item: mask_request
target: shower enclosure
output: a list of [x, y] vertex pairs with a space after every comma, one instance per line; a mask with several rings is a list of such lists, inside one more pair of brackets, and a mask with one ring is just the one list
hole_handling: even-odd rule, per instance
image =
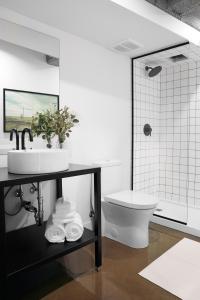
[[159, 204], [154, 214], [153, 221], [169, 226], [182, 229], [187, 232], [200, 235], [200, 48], [192, 44], [186, 43], [172, 47], [166, 49], [138, 57], [132, 59], [133, 90], [132, 97], [133, 95], [132, 110], [133, 115], [132, 172], [132, 182], [134, 190], [152, 194], [159, 198]]

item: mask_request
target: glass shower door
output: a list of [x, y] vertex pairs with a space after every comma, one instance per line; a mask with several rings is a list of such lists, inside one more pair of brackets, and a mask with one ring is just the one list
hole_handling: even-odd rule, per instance
[[[157, 216], [183, 224], [187, 224], [188, 218], [188, 195], [190, 175], [189, 163], [190, 147], [190, 104], [188, 94], [188, 87], [183, 89], [181, 87], [183, 80], [181, 66], [163, 66], [161, 73], [153, 78], [148, 78], [144, 71], [145, 65], [142, 59], [136, 59], [134, 62], [134, 158], [133, 163], [134, 167], [133, 176], [133, 189], [137, 191], [142, 191], [146, 193], [153, 194], [159, 199], [159, 204], [155, 212]], [[145, 136], [144, 129], [145, 124], [149, 124], [152, 129], [151, 135]]]
[[188, 198], [189, 176], [189, 167], [190, 123], [190, 105], [189, 98], [187, 93], [188, 89], [182, 89], [182, 82], [186, 82], [181, 77], [182, 73], [181, 69], [181, 65], [174, 67], [168, 66], [163, 68], [161, 76], [161, 87], [160, 110], [160, 150], [159, 189], [159, 196], [160, 202], [155, 213], [161, 217], [181, 223], [186, 225], [188, 218]]

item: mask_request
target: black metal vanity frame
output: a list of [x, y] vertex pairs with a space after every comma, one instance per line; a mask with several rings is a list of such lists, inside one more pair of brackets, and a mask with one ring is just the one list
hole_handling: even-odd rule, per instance
[[[92, 243], [95, 243], [95, 264], [97, 269], [101, 266], [102, 262], [101, 229], [101, 167], [91, 167], [80, 165], [71, 164], [69, 169], [65, 171], [53, 173], [32, 175], [19, 175], [9, 174], [7, 168], [1, 168], [0, 171], [0, 250], [0, 299], [6, 299], [6, 293], [9, 283], [9, 279], [24, 271], [30, 270], [36, 267], [65, 255]], [[94, 207], [95, 211], [94, 220], [94, 231], [85, 228], [84, 233], [81, 239], [75, 242], [68, 242], [57, 244], [52, 244], [47, 241], [44, 236], [45, 228], [45, 223], [41, 226], [33, 225], [10, 232], [6, 234], [4, 206], [4, 201], [5, 187], [15, 186], [20, 184], [37, 183], [50, 180], [56, 180], [57, 194], [57, 198], [62, 196], [62, 178], [84, 175], [93, 173], [94, 181]]]

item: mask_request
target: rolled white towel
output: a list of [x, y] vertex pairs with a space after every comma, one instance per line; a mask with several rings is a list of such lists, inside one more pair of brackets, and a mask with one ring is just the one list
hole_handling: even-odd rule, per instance
[[82, 237], [84, 229], [83, 225], [82, 220], [79, 214], [77, 213], [75, 218], [74, 218], [72, 222], [66, 224], [65, 227], [65, 234], [67, 241], [71, 242], [76, 241]]
[[53, 217], [50, 217], [47, 223], [45, 232], [45, 236], [48, 241], [52, 243], [61, 243], [65, 241], [65, 229], [64, 225], [60, 224], [57, 225], [53, 223], [52, 218]]

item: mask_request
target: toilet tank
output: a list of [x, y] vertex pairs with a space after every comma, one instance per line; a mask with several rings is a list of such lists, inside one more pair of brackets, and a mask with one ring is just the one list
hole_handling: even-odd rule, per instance
[[112, 193], [120, 191], [121, 189], [122, 174], [121, 169], [121, 162], [118, 160], [107, 160], [103, 161], [98, 161], [93, 164], [101, 167], [101, 190], [102, 196]]

